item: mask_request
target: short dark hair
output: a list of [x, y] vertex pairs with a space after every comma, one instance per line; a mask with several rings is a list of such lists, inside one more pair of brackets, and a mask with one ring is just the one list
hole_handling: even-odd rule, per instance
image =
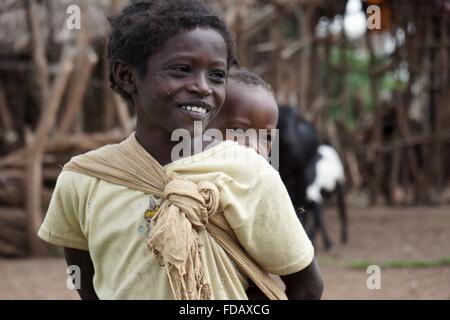
[[274, 95], [272, 88], [268, 83], [255, 73], [245, 68], [241, 67], [232, 67], [228, 74], [228, 81], [236, 81], [246, 85], [257, 86], [261, 87], [265, 89], [269, 92]]
[[227, 47], [227, 62], [229, 68], [237, 63], [234, 40], [224, 22], [214, 10], [208, 6], [201, 0], [144, 0], [139, 1], [133, 1], [117, 15], [109, 18], [111, 29], [109, 36], [107, 48], [107, 56], [109, 63], [109, 77], [111, 88], [129, 103], [131, 103], [131, 96], [116, 83], [113, 72], [115, 62], [120, 59], [134, 67], [142, 78], [146, 77], [147, 59], [153, 54], [171, 38], [181, 31], [189, 31], [199, 27], [212, 28], [222, 35]]

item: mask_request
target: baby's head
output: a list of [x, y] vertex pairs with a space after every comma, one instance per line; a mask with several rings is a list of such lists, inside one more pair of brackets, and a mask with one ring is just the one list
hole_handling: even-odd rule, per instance
[[134, 1], [115, 17], [110, 18], [111, 28], [107, 49], [111, 86], [128, 104], [137, 108], [137, 131], [140, 126], [157, 128], [167, 133], [179, 128], [185, 128], [191, 131], [195, 120], [202, 121], [205, 128], [214, 117], [223, 103], [225, 95], [225, 84], [228, 70], [236, 60], [232, 37], [222, 19], [210, 8], [200, 0], [149, 0], [145, 1]]
[[[246, 144], [251, 147], [264, 156], [267, 157], [271, 147], [272, 135], [277, 127], [278, 115], [278, 107], [272, 89], [265, 81], [255, 74], [243, 68], [232, 68], [228, 75], [226, 90], [226, 96], [224, 104], [216, 119], [211, 123], [210, 128], [215, 128], [221, 131], [225, 138], [227, 129], [242, 129], [244, 132], [249, 129], [255, 129], [258, 136], [250, 135], [246, 135], [248, 138]], [[264, 136], [264, 132], [260, 129], [267, 129], [267, 136]]]

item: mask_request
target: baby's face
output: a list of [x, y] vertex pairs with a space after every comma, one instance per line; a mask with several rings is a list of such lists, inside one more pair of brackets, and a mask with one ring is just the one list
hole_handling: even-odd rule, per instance
[[[267, 158], [272, 144], [272, 129], [276, 129], [278, 117], [278, 108], [274, 96], [264, 88], [260, 86], [245, 84], [229, 79], [227, 84], [225, 101], [223, 106], [217, 117], [209, 127], [219, 129], [226, 138], [226, 129], [242, 129], [245, 133], [249, 129], [255, 129], [257, 134], [245, 134], [246, 139], [244, 143], [248, 146], [253, 148], [263, 156]], [[266, 129], [266, 131], [259, 129]]]

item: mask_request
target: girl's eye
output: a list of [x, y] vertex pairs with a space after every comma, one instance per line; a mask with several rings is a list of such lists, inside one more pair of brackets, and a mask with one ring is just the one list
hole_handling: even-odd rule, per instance
[[210, 73], [210, 78], [211, 76], [212, 80], [219, 82], [225, 82], [226, 78], [226, 73], [222, 71], [214, 71]]
[[190, 71], [190, 67], [186, 65], [176, 65], [171, 68], [174, 72], [178, 74], [182, 74], [189, 73]]

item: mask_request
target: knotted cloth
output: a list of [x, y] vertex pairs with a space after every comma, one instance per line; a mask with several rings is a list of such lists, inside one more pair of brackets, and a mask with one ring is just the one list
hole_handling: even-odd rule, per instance
[[157, 214], [153, 217], [151, 235], [148, 242], [149, 248], [155, 253], [156, 257], [166, 265], [168, 275], [172, 290], [177, 298], [184, 299], [211, 299], [211, 288], [206, 279], [201, 260], [199, 237], [197, 231], [206, 227], [210, 215], [216, 213], [218, 206], [219, 192], [216, 186], [208, 181], [203, 181], [198, 184], [178, 177], [167, 183], [163, 195], [165, 200]]
[[165, 267], [173, 293], [176, 299], [194, 300], [199, 299], [209, 299], [213, 297], [210, 284], [205, 274], [200, 252], [201, 248], [198, 231], [206, 228], [208, 232], [233, 260], [236, 264], [260, 289], [270, 299], [287, 299], [285, 293], [267, 273], [261, 269], [258, 265], [245, 251], [241, 246], [224, 216], [219, 209], [220, 193], [216, 185], [209, 181], [200, 181], [198, 184], [172, 172], [166, 172], [162, 166], [141, 146], [132, 133], [127, 139], [118, 144], [105, 146], [101, 148], [73, 158], [63, 169], [91, 176], [135, 190], [150, 194], [164, 199], [160, 208], [152, 220], [152, 232], [148, 241], [148, 245], [158, 259]]

